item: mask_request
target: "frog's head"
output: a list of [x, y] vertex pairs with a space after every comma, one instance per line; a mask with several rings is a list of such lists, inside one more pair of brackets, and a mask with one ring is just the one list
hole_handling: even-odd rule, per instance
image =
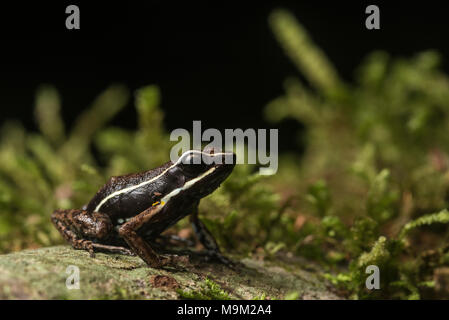
[[182, 154], [182, 155], [175, 164], [176, 170], [182, 174], [184, 178], [184, 183], [180, 191], [184, 194], [199, 199], [211, 193], [220, 186], [220, 184], [231, 174], [236, 162], [236, 155], [232, 152], [227, 152], [215, 151], [213, 149], [204, 151], [194, 150], [190, 150]]

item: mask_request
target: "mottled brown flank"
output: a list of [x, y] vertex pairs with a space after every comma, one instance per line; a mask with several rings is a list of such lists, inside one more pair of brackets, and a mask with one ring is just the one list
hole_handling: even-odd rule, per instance
[[172, 289], [176, 289], [180, 287], [177, 281], [173, 278], [169, 276], [163, 275], [156, 275], [151, 277], [150, 282], [153, 287], [162, 288]]

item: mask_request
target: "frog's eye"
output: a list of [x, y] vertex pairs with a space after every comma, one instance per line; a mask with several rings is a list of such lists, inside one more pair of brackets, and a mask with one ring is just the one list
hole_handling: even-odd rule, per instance
[[181, 163], [185, 165], [192, 164], [201, 164], [202, 162], [202, 158], [200, 153], [197, 153], [191, 152], [184, 155], [181, 160]]
[[207, 165], [203, 163], [199, 164], [181, 164], [181, 167], [183, 171], [186, 175], [193, 176], [198, 176], [207, 171]]
[[207, 164], [202, 161], [202, 158], [201, 153], [192, 153], [194, 152], [184, 155], [179, 165], [186, 174], [194, 176], [198, 175], [202, 173], [207, 170]]

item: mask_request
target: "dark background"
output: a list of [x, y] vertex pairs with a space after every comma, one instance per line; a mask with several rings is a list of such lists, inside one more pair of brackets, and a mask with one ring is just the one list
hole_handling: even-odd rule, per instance
[[[190, 129], [194, 120], [202, 120], [203, 128], [266, 128], [271, 126], [264, 122], [261, 111], [267, 102], [283, 93], [282, 82], [286, 77], [299, 74], [279, 46], [268, 27], [267, 16], [272, 9], [280, 7], [291, 10], [333, 62], [344, 79], [351, 81], [355, 69], [369, 52], [378, 49], [385, 50], [396, 56], [409, 56], [425, 49], [436, 49], [443, 55], [444, 69], [448, 72], [449, 58], [449, 32], [448, 12], [440, 1], [411, 2], [401, 1], [289, 1], [239, 2], [227, 1], [201, 2], [125, 1], [115, 2], [74, 0], [32, 4], [25, 2], [1, 5], [0, 13], [0, 122], [10, 118], [20, 119], [27, 128], [35, 129], [33, 118], [33, 105], [35, 89], [42, 83], [54, 84], [62, 95], [64, 119], [69, 123], [110, 83], [124, 83], [132, 90], [148, 84], [158, 84], [162, 92], [162, 106], [166, 113], [165, 123], [169, 130], [180, 127]], [[300, 126], [292, 121], [280, 123], [280, 149], [295, 149], [295, 140], [289, 138]], [[70, 4], [78, 4], [81, 14], [81, 30], [65, 30], [65, 7]], [[381, 30], [366, 30], [365, 25], [365, 9], [370, 3], [380, 6]], [[135, 126], [135, 111], [130, 105], [114, 120], [114, 124], [130, 128]]]

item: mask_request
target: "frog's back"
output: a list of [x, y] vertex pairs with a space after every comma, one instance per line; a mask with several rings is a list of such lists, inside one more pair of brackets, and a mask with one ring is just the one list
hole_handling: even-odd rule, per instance
[[[147, 194], [152, 192], [153, 184], [148, 182], [164, 173], [172, 164], [172, 162], [167, 162], [167, 163], [157, 168], [143, 172], [111, 177], [106, 184], [104, 184], [87, 205], [85, 210], [92, 211], [98, 211], [115, 215], [120, 215], [120, 211], [132, 209], [133, 208], [124, 208], [124, 205], [120, 205], [120, 202], [123, 202], [124, 198], [129, 198], [129, 195], [133, 195], [135, 201], [137, 201], [136, 206], [136, 210], [140, 210], [139, 198], [149, 198]], [[148, 203], [142, 203], [143, 207]], [[157, 188], [157, 184], [153, 186]]]

